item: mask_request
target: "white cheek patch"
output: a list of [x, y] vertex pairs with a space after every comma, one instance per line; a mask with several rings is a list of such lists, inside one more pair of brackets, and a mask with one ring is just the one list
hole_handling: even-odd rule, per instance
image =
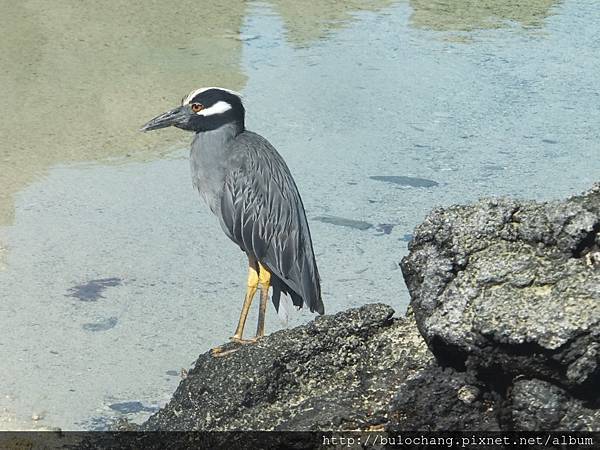
[[215, 103], [215, 104], [208, 108], [200, 110], [195, 114], [202, 116], [209, 116], [226, 112], [232, 108], [231, 104], [225, 101], [219, 101]]

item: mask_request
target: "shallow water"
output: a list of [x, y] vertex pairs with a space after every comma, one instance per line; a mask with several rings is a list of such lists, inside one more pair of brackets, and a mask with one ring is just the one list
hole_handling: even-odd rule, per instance
[[[103, 428], [115, 416], [141, 420], [167, 400], [177, 385], [181, 368], [187, 368], [199, 353], [224, 341], [232, 332], [240, 310], [246, 268], [243, 254], [226, 238], [191, 186], [187, 157], [190, 136], [174, 129], [145, 134], [136, 131], [146, 120], [175, 105], [190, 89], [205, 85], [221, 85], [244, 92], [249, 128], [266, 136], [286, 158], [304, 198], [319, 263], [327, 313], [379, 300], [391, 304], [401, 314], [409, 299], [398, 266], [414, 228], [433, 207], [501, 195], [543, 199], [559, 198], [585, 190], [600, 177], [600, 32], [595, 1], [472, 2], [378, 1], [368, 3], [324, 1], [305, 9], [296, 2], [206, 2], [200, 12], [191, 0], [174, 11], [166, 2], [146, 2], [143, 9], [120, 1], [111, 10], [91, 1], [46, 3], [38, 0], [3, 6], [6, 21], [0, 41], [0, 84], [8, 94], [2, 108], [0, 159], [0, 338], [0, 429], [59, 427], [66, 429]], [[312, 314], [301, 312], [290, 318], [288, 326], [309, 321]], [[270, 331], [283, 327], [270, 309], [267, 326]]]

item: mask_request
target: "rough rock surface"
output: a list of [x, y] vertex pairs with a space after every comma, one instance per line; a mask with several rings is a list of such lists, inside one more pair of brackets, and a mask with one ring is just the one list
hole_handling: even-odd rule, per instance
[[390, 400], [405, 379], [427, 366], [433, 359], [417, 330], [413, 320], [392, 318], [393, 311], [388, 305], [374, 304], [329, 316], [322, 316], [307, 325], [274, 333], [253, 346], [243, 346], [237, 351], [221, 358], [215, 358], [207, 354], [201, 355], [186, 377], [180, 384], [169, 404], [142, 425], [141, 430], [236, 430], [382, 429], [388, 420]]
[[600, 430], [600, 184], [589, 192], [561, 202], [541, 203], [511, 200], [486, 200], [470, 206], [457, 206], [435, 211], [416, 230], [402, 269], [413, 300], [406, 318], [394, 318], [392, 308], [378, 303], [320, 318], [304, 326], [278, 332], [222, 358], [201, 355], [168, 404], [136, 430], [382, 430], [392, 433], [404, 430]]
[[466, 372], [461, 373], [451, 368], [442, 368], [435, 363], [416, 374], [400, 386], [390, 405], [390, 419], [386, 426], [386, 430], [399, 432], [408, 430], [431, 431], [446, 431], [451, 430], [474, 431], [501, 431], [497, 418], [497, 410], [494, 397], [491, 393], [482, 389], [481, 383]]
[[566, 390], [545, 381], [532, 379], [530, 380], [519, 380], [515, 382], [510, 396], [512, 400], [511, 408], [515, 429], [529, 431], [544, 429], [559, 430], [598, 430], [600, 422], [600, 409], [598, 409], [597, 398], [595, 408], [593, 399], [579, 399], [573, 396]]
[[[587, 193], [562, 201], [544, 203], [510, 200], [485, 200], [471, 206], [457, 206], [434, 211], [417, 229], [409, 247], [410, 253], [402, 262], [403, 273], [411, 295], [411, 303], [419, 330], [440, 363], [471, 374], [513, 404], [498, 412], [502, 428], [534, 429], [544, 423], [548, 429], [600, 429], [598, 410], [600, 400], [600, 299], [600, 184]], [[545, 405], [546, 397], [551, 398], [544, 408], [527, 407], [534, 402]]]

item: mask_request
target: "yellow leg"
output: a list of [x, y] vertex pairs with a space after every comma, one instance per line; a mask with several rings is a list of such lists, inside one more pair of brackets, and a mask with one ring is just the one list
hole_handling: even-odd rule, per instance
[[256, 263], [253, 259], [249, 259], [249, 268], [247, 284], [247, 290], [244, 302], [240, 316], [237, 328], [232, 340], [237, 341], [243, 341], [243, 332], [248, 314], [251, 305], [259, 283], [259, 273], [257, 272]]
[[264, 336], [264, 327], [266, 308], [268, 301], [269, 288], [270, 288], [271, 273], [269, 271], [266, 267], [259, 263], [259, 274], [258, 272], [259, 279], [259, 283], [261, 290], [261, 297], [259, 311], [257, 331], [256, 335], [256, 339], [260, 338]]
[[[254, 342], [259, 338], [264, 336], [264, 327], [266, 308], [268, 301], [268, 295], [270, 286], [271, 274], [267, 268], [253, 259], [249, 257], [249, 268], [246, 295], [235, 334], [231, 338], [232, 341], [243, 344]], [[256, 337], [249, 340], [243, 340], [243, 333], [248, 313], [259, 284], [261, 289], [261, 296]], [[216, 357], [220, 357], [225, 356], [236, 351], [237, 349], [224, 346], [212, 349], [211, 354]]]

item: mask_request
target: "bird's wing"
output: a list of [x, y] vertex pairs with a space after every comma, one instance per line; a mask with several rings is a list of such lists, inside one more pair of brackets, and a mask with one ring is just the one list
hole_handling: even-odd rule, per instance
[[254, 257], [264, 265], [290, 289], [298, 296], [302, 298], [305, 305], [312, 311], [323, 313], [323, 304], [321, 299], [320, 282], [309, 229], [303, 205], [295, 183], [283, 159], [269, 142], [257, 134], [245, 132], [236, 138], [231, 169], [226, 177], [221, 199], [220, 221], [223, 228], [230, 238], [235, 242], [248, 254]]

